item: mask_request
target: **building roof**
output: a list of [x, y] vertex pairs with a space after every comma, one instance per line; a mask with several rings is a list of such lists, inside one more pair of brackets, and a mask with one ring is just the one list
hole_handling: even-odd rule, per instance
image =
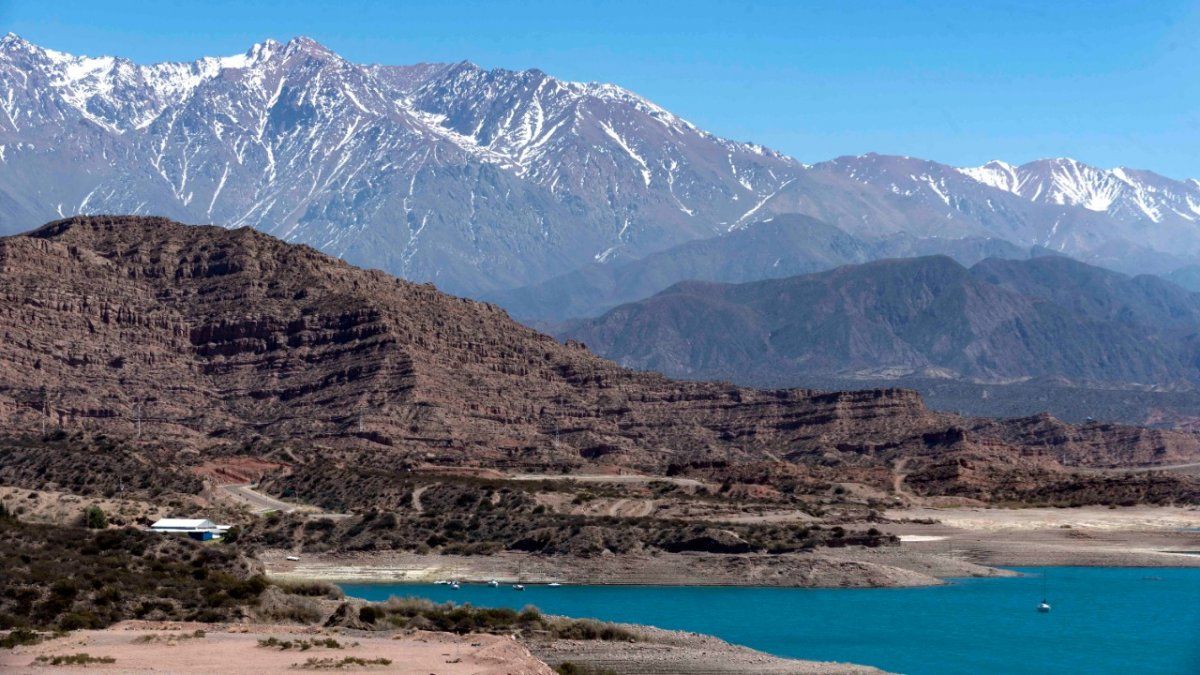
[[152, 529], [214, 529], [218, 526], [210, 520], [204, 519], [187, 519], [165, 518], [159, 520], [152, 525]]

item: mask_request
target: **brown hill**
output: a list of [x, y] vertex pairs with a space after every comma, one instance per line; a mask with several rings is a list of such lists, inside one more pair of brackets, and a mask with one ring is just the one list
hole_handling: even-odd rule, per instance
[[1077, 427], [1039, 422], [977, 422], [928, 411], [914, 392], [899, 390], [822, 393], [804, 390], [759, 391], [720, 383], [679, 382], [622, 368], [573, 343], [563, 344], [516, 323], [494, 306], [447, 296], [429, 285], [410, 284], [376, 271], [360, 270], [307, 247], [290, 245], [252, 230], [183, 226], [163, 219], [121, 216], [70, 218], [0, 243], [0, 429], [34, 433], [44, 426], [109, 433], [187, 450], [263, 444], [287, 445], [302, 453], [321, 446], [343, 457], [378, 457], [386, 461], [566, 468], [590, 461], [655, 471], [743, 459], [785, 459], [817, 465], [887, 465], [901, 457], [939, 457], [962, 452], [996, 463], [1037, 465], [1166, 463], [1197, 459], [1200, 445], [1192, 435], [1122, 427]]

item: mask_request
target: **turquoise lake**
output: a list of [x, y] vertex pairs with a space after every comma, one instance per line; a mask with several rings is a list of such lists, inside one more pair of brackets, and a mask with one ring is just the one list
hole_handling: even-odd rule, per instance
[[[945, 586], [913, 589], [794, 589], [715, 587], [531, 586], [525, 591], [466, 584], [458, 591], [439, 585], [343, 584], [349, 596], [376, 601], [397, 596], [516, 608], [531, 604], [548, 613], [634, 623], [705, 633], [776, 655], [808, 659], [854, 662], [902, 673], [1119, 673], [1200, 675], [1200, 569], [1092, 568], [1020, 568], [1027, 576], [1002, 579], [962, 579]], [[1044, 573], [1053, 612], [1039, 615], [1034, 609], [1042, 594]]]

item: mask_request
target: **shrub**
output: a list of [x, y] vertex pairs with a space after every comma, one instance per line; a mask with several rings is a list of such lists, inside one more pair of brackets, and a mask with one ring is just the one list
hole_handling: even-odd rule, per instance
[[340, 642], [333, 638], [319, 638], [311, 640], [300, 639], [296, 640], [280, 640], [273, 636], [266, 639], [261, 639], [257, 642], [259, 647], [268, 648], [276, 648], [282, 651], [293, 649], [305, 651], [315, 647], [321, 647], [331, 649], [342, 649], [345, 647]]
[[423, 629], [463, 634], [476, 632], [509, 634], [516, 631], [528, 634], [547, 633], [556, 638], [586, 640], [635, 641], [637, 636], [619, 625], [590, 620], [579, 620], [544, 616], [536, 607], [528, 606], [518, 612], [508, 608], [480, 608], [450, 603], [437, 604], [425, 599], [409, 598], [393, 598], [382, 604], [365, 606], [359, 610], [361, 619], [363, 610], [372, 609], [371, 616], [375, 619], [386, 619], [391, 626], [404, 629]]
[[17, 646], [25, 646], [39, 644], [43, 638], [40, 634], [25, 628], [15, 628], [8, 633], [4, 638], [0, 638], [0, 648], [11, 649]]
[[331, 658], [322, 658], [310, 657], [304, 664], [293, 664], [293, 667], [308, 669], [339, 669], [349, 667], [363, 667], [377, 665], [386, 666], [392, 663], [391, 659], [383, 658], [366, 659], [359, 657], [348, 656], [339, 660]]
[[86, 508], [84, 512], [84, 522], [86, 527], [90, 529], [105, 529], [108, 525], [108, 520], [106, 515], [100, 507], [95, 505], [91, 505]]
[[287, 594], [311, 597], [322, 597], [337, 600], [343, 599], [344, 595], [340, 588], [333, 584], [327, 582], [311, 580], [291, 581], [280, 580], [272, 583]]
[[86, 653], [79, 653], [71, 655], [37, 656], [36, 662], [53, 666], [68, 665], [86, 665], [96, 663], [110, 664], [115, 662], [115, 658], [104, 656], [98, 657], [90, 655]]
[[327, 614], [322, 608], [319, 600], [306, 596], [287, 593], [280, 589], [272, 587], [266, 590], [259, 598], [256, 613], [261, 620], [279, 622], [310, 624], [321, 622]]
[[[0, 627], [80, 629], [103, 627], [121, 620], [146, 617], [161, 620], [226, 621], [244, 616], [244, 608], [254, 604], [268, 583], [263, 578], [246, 578], [246, 563], [236, 551], [129, 529], [94, 530], [8, 521], [0, 525]], [[207, 571], [203, 575], [193, 574], [198, 569]]]

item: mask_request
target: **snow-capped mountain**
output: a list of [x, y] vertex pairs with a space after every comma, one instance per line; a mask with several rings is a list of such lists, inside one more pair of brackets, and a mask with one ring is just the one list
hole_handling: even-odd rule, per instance
[[1091, 263], [1131, 273], [1168, 272], [1200, 257], [1200, 213], [1192, 209], [1200, 202], [1200, 186], [1194, 181], [1174, 181], [1150, 172], [1126, 169], [1100, 170], [1072, 160], [1042, 160], [1017, 167], [996, 161], [967, 170], [917, 158], [869, 154], [814, 164], [812, 171], [842, 176], [862, 185], [881, 189], [885, 195], [879, 201], [894, 210], [890, 217], [864, 212], [857, 222], [853, 219], [829, 220], [857, 236], [870, 236], [882, 221], [917, 235], [948, 237], [975, 236], [995, 237], [1023, 247], [1037, 247], [1063, 253]]
[[959, 169], [962, 173], [982, 183], [1042, 204], [1080, 206], [1091, 211], [1103, 213], [1124, 223], [1139, 224], [1143, 227], [1146, 240], [1152, 244], [1167, 245], [1177, 235], [1195, 231], [1200, 220], [1200, 180], [1179, 181], [1170, 179], [1150, 171], [1125, 168], [1099, 169], [1068, 158], [1040, 160], [1017, 166], [996, 160], [979, 167]]
[[707, 133], [659, 106], [616, 85], [560, 81], [540, 71], [485, 70], [472, 64], [356, 65], [308, 38], [258, 43], [243, 54], [188, 62], [140, 65], [115, 56], [85, 57], [44, 49], [11, 34], [0, 39], [0, 234], [15, 233], [72, 213], [155, 213], [186, 222], [252, 227], [415, 280], [435, 282], [448, 291], [473, 295], [541, 282], [586, 265], [639, 258], [689, 242], [743, 229], [774, 214], [799, 213], [818, 218], [864, 241], [907, 235], [929, 241], [995, 238], [1025, 248], [1041, 246], [1126, 271], [1168, 271], [1200, 260], [1200, 185], [1129, 170], [1096, 171], [1062, 159], [1011, 168], [998, 163], [963, 170], [923, 160], [875, 155], [842, 158], [809, 166], [755, 144], [728, 141]]
[[460, 293], [535, 281], [595, 259], [641, 254], [719, 231], [802, 170], [795, 161], [753, 145], [728, 142], [706, 133], [644, 99], [613, 85], [561, 82], [539, 71], [486, 71], [468, 63], [393, 67], [354, 65], [308, 38], [258, 44], [239, 56], [145, 66], [115, 57], [80, 57], [40, 48], [12, 34], [0, 40], [0, 218], [5, 232], [21, 231], [60, 215], [101, 212], [159, 213], [187, 221], [252, 227], [415, 279], [431, 280]]

